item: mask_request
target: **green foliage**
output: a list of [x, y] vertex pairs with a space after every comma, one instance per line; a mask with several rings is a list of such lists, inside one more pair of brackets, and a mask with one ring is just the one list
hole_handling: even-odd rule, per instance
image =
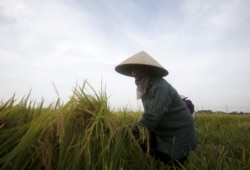
[[0, 105], [0, 169], [48, 169], [75, 169], [137, 169], [141, 168], [146, 169], [150, 167], [161, 166], [161, 163], [157, 162], [153, 164], [148, 163], [155, 161], [150, 157], [141, 151], [140, 147], [133, 137], [131, 126], [135, 120], [129, 113], [112, 113], [109, 108], [105, 91], [97, 92], [85, 81], [82, 86], [78, 86], [74, 89], [73, 94], [65, 105], [60, 104], [58, 99], [55, 106], [51, 105], [44, 109], [43, 102], [38, 107], [33, 103], [29, 102], [29, 96], [25, 98], [20, 102], [16, 104], [14, 97]]
[[[38, 105], [29, 100], [29, 95], [16, 104], [15, 95], [4, 103], [0, 104], [0, 169], [19, 169], [44, 169], [48, 170], [55, 169], [101, 169], [105, 170], [130, 169], [167, 169], [162, 163], [153, 159], [147, 154], [143, 152], [133, 135], [132, 126], [137, 119], [141, 116], [141, 112], [133, 112], [126, 109], [114, 112], [109, 109], [107, 98], [104, 90], [97, 92], [85, 81], [82, 86], [78, 86], [74, 89], [73, 94], [70, 99], [66, 104], [61, 104], [59, 100], [47, 107], [44, 107], [42, 102]], [[198, 136], [198, 147], [190, 155], [184, 166], [184, 169], [245, 169], [250, 169], [250, 147], [249, 143], [250, 135], [250, 115], [204, 114], [197, 114], [195, 120]], [[138, 129], [142, 140], [148, 141], [147, 131], [143, 129]]]
[[250, 147], [249, 143], [250, 135], [250, 115], [238, 115], [216, 114], [204, 114], [202, 115], [197, 115], [195, 119], [197, 131], [199, 139], [198, 140], [199, 144], [196, 150], [190, 155], [189, 159], [189, 163], [187, 166], [188, 169], [226, 169], [250, 169]]

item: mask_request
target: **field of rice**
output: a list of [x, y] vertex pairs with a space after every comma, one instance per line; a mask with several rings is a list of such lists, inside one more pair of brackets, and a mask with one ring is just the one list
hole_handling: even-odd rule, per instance
[[[6, 170], [37, 169], [56, 170], [71, 169], [76, 170], [80, 169], [107, 170], [125, 170], [130, 169], [134, 170], [141, 169], [146, 170], [153, 169], [167, 169], [162, 163], [153, 159], [148, 154], [143, 153], [139, 145], [133, 137], [131, 127], [135, 121], [139, 118], [142, 113], [123, 109], [119, 111], [113, 111], [109, 108], [106, 94], [104, 90], [96, 92], [86, 81], [84, 84], [75, 88], [72, 95], [67, 103], [62, 104], [59, 99], [49, 106], [45, 107], [43, 103], [35, 103], [29, 100], [29, 95], [16, 103], [15, 95], [7, 101], [0, 102], [0, 169]], [[196, 114], [195, 123], [198, 135], [198, 147], [190, 155], [188, 159], [184, 164], [183, 169], [198, 170], [231, 170], [250, 170], [250, 115], [231, 115], [230, 114]], [[144, 129], [140, 131], [142, 138], [147, 138], [147, 133]]]

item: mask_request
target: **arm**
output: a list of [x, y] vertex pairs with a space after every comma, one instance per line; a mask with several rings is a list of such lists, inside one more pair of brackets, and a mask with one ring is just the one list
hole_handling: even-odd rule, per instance
[[147, 94], [143, 97], [144, 113], [141, 118], [142, 119], [139, 119], [137, 123], [138, 125], [142, 125], [147, 127], [147, 129], [151, 130], [155, 128], [158, 124], [162, 117], [164, 113], [168, 111], [168, 105], [167, 96], [168, 94], [167, 89], [164, 83], [160, 83], [162, 84], [155, 84], [148, 90]]

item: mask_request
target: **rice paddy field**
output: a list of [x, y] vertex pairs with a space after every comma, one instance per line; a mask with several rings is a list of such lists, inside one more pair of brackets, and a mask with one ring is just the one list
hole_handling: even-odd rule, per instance
[[[50, 105], [45, 107], [43, 101], [36, 103], [30, 101], [29, 96], [23, 98], [21, 101], [17, 102], [14, 95], [9, 100], [0, 102], [0, 169], [7, 170], [24, 170], [28, 169], [45, 170], [65, 170], [63, 169], [80, 170], [140, 170], [169, 169], [160, 162], [152, 158], [147, 154], [142, 151], [139, 145], [133, 136], [131, 128], [134, 123], [140, 116], [142, 112], [133, 112], [125, 108], [118, 111], [112, 111], [109, 107], [107, 97], [105, 91], [95, 91], [86, 81], [84, 84], [75, 88], [69, 101], [63, 104], [59, 99]], [[198, 146], [190, 155], [188, 159], [182, 167], [182, 169], [193, 170], [250, 170], [250, 115], [233, 115], [217, 113], [209, 114], [196, 114], [195, 121], [196, 128], [198, 135]], [[140, 129], [141, 138], [146, 141], [148, 137], [146, 129]]]

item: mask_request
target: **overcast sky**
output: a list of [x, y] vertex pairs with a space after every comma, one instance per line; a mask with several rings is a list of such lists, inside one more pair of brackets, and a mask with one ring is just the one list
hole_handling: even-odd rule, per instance
[[57, 95], [53, 85], [54, 83], [59, 93], [59, 97], [67, 101], [76, 85], [86, 80], [93, 86], [96, 91], [100, 91], [101, 85], [105, 88], [111, 108], [130, 108], [142, 110], [141, 101], [136, 99], [134, 79], [115, 72], [114, 67], [132, 55], [143, 50], [150, 55], [169, 71], [169, 75], [164, 78], [175, 87], [178, 92], [187, 96], [193, 101], [197, 110], [206, 109], [226, 111], [250, 111], [250, 14], [249, 10], [250, 4], [249, 0], [147, 0], [0, 0], [0, 96], [2, 101], [6, 101], [15, 94], [17, 99], [21, 99], [31, 91], [31, 98], [39, 103], [43, 97], [47, 103], [55, 102]]

